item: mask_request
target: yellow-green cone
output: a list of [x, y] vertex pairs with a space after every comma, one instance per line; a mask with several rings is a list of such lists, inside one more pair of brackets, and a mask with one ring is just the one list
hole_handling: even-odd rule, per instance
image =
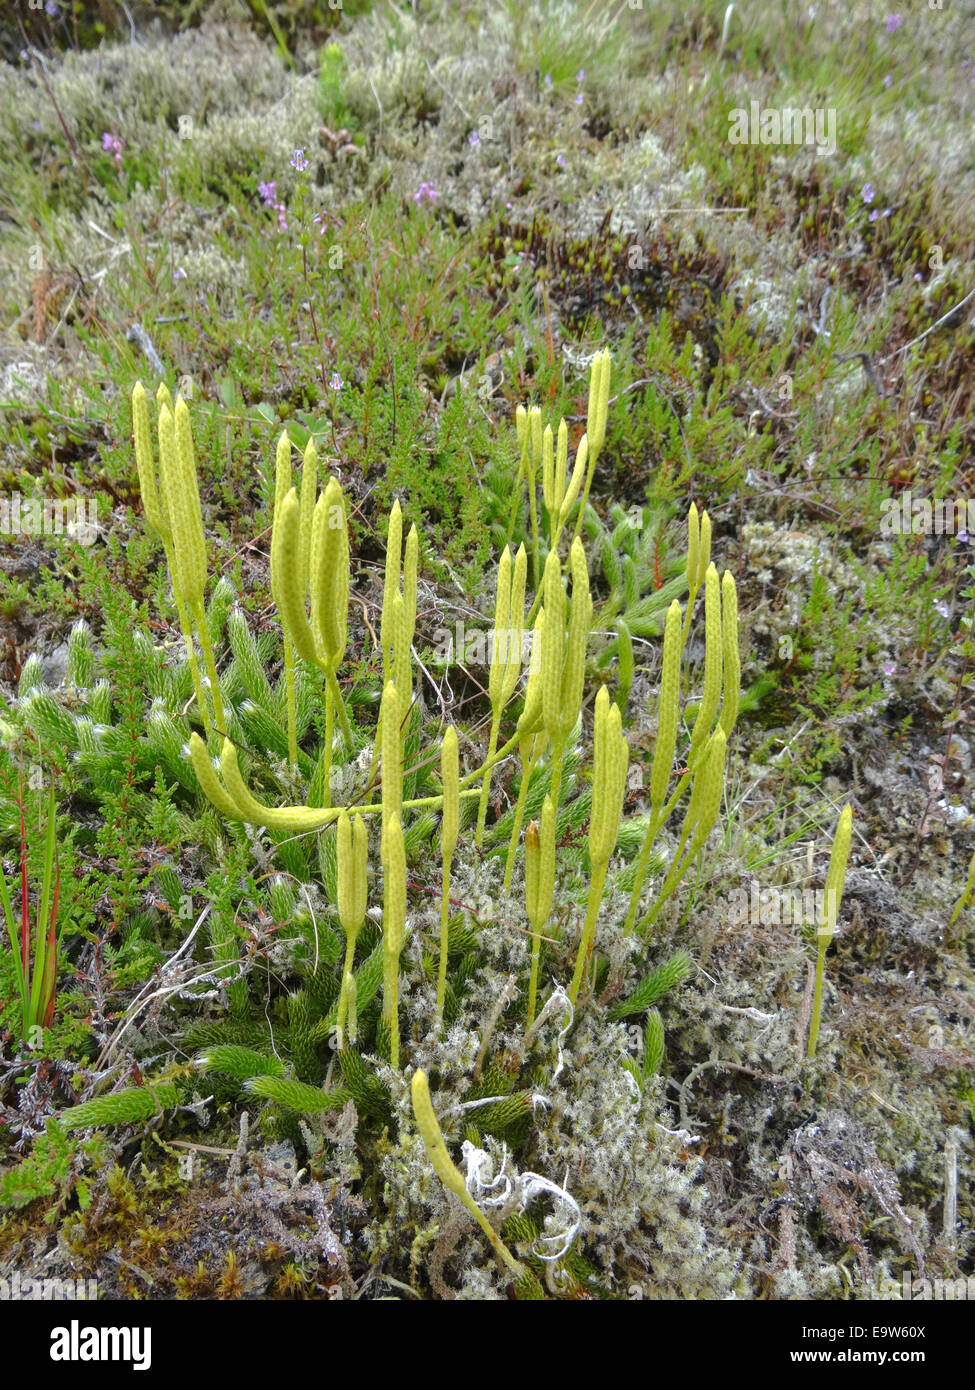
[[[174, 534], [178, 564], [186, 582], [181, 582], [181, 589], [188, 602], [195, 606], [203, 603], [206, 579], [206, 549], [189, 412], [184, 400], [178, 396], [173, 414], [180, 489], [180, 535]], [[179, 558], [180, 549], [184, 555]]]
[[272, 535], [271, 560], [271, 587], [279, 608], [282, 624], [295, 649], [303, 659], [313, 664], [319, 664], [319, 654], [305, 608], [300, 556], [301, 542], [300, 538], [301, 508], [296, 490], [292, 488], [282, 501]]
[[727, 569], [722, 578], [722, 637], [723, 659], [723, 686], [720, 725], [729, 738], [736, 722], [740, 696], [740, 683], [741, 665], [739, 644], [737, 592], [733, 576]]
[[579, 947], [574, 974], [568, 996], [574, 1007], [593, 952], [596, 923], [609, 861], [615, 847], [623, 805], [629, 754], [626, 740], [622, 733], [620, 709], [610, 700], [607, 688], [603, 685], [597, 695], [595, 707], [594, 760], [592, 805], [589, 835], [591, 879], [586, 919]]
[[705, 664], [702, 697], [695, 720], [687, 762], [692, 763], [709, 735], [720, 702], [722, 686], [723, 648], [720, 582], [714, 565], [709, 563], [705, 578]]
[[463, 1176], [450, 1159], [441, 1130], [432, 1106], [426, 1074], [419, 1069], [413, 1076], [411, 1087], [412, 1104], [417, 1126], [433, 1168], [444, 1187], [457, 1196], [481, 1227], [498, 1256], [519, 1280], [525, 1275], [525, 1269], [509, 1252], [467, 1190]]
[[670, 605], [665, 624], [658, 716], [658, 727], [652, 766], [650, 789], [652, 810], [656, 812], [663, 806], [673, 765], [679, 718], [680, 663], [683, 650], [681, 612], [679, 602], [675, 599]]
[[309, 580], [312, 527], [317, 495], [318, 471], [317, 453], [313, 441], [310, 437], [304, 450], [301, 481], [299, 538], [297, 562], [300, 593], [303, 603], [308, 592]]
[[698, 577], [700, 553], [700, 530], [698, 510], [696, 504], [692, 502], [689, 509], [687, 521], [688, 529], [687, 555], [685, 571], [689, 592], [692, 601], [698, 587]]
[[141, 497], [146, 518], [152, 528], [166, 544], [171, 544], [171, 531], [163, 515], [157, 488], [155, 464], [151, 440], [148, 404], [145, 391], [141, 381], [136, 383], [132, 395], [133, 434]]
[[443, 794], [441, 837], [441, 853], [445, 863], [449, 861], [456, 847], [459, 831], [460, 798], [459, 793], [459, 752], [457, 730], [451, 724], [444, 732], [441, 756], [441, 770]]

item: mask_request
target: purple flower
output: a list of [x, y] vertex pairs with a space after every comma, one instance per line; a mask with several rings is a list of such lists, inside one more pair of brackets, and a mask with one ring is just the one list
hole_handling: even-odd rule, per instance
[[892, 676], [896, 669], [895, 662], [889, 661], [884, 663], [883, 670], [884, 674], [888, 677]]
[[861, 191], [862, 200], [866, 203], [871, 203], [874, 199], [875, 195], [875, 191], [872, 185], [868, 182], [863, 187]]
[[877, 219], [878, 215], [878, 211], [875, 209], [869, 213], [868, 220], [871, 224]]
[[335, 391], [341, 390], [344, 386], [344, 382], [340, 375], [336, 372], [333, 372], [329, 380], [329, 388]]
[[476, 129], [470, 133], [468, 138], [470, 147], [476, 147], [480, 145], [480, 138]]
[[574, 104], [578, 106], [582, 105], [583, 101], [583, 95], [580, 91], [574, 98]]
[[903, 24], [903, 17], [901, 13], [897, 13], [888, 15], [885, 20], [885, 26], [887, 34], [892, 34], [898, 30]]
[[56, 0], [46, 0], [44, 8], [47, 15], [52, 18], [56, 17], [59, 13], [59, 7], [55, 1]]
[[923, 278], [921, 272], [915, 272], [914, 279], [916, 282], [920, 282]]
[[285, 205], [281, 203], [274, 204], [274, 210], [277, 212], [279, 231], [284, 232], [288, 230], [288, 224], [286, 216], [286, 209]]
[[438, 197], [437, 190], [432, 182], [422, 181], [412, 196], [415, 204], [419, 207], [425, 199], [435, 203]]
[[566, 162], [564, 155], [560, 154], [556, 157], [556, 162], [559, 167], [565, 167]]
[[102, 138], [102, 144], [103, 150], [112, 154], [119, 169], [121, 169], [122, 163], [122, 151], [125, 143], [121, 138], [114, 135], [109, 132], [104, 132]]
[[552, 78], [550, 74], [546, 74], [544, 78], [544, 83], [547, 90], [551, 90], [552, 86]]
[[577, 74], [576, 78], [577, 84], [582, 84], [585, 79], [585, 69], [580, 69]]
[[883, 81], [883, 85], [885, 89], [890, 88], [892, 81], [892, 74], [887, 74]]
[[277, 185], [275, 181], [263, 182], [258, 184], [258, 193], [265, 205], [272, 208], [275, 204], [277, 199]]
[[969, 539], [969, 533], [963, 529], [957, 533], [956, 539], [963, 544], [967, 543]]
[[177, 267], [174, 273], [174, 280], [186, 279], [186, 270], [182, 267]]
[[291, 161], [291, 166], [299, 172], [303, 172], [308, 166], [309, 161], [305, 157], [303, 149], [295, 149]]

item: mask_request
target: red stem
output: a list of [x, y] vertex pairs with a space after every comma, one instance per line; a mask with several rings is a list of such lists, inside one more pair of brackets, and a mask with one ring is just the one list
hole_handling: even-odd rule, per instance
[[29, 992], [28, 970], [30, 939], [28, 885], [28, 865], [26, 831], [23, 805], [22, 788], [18, 790], [18, 804], [20, 813], [22, 910], [22, 967]]
[[[56, 858], [56, 875], [45, 959], [45, 975], [43, 991], [43, 998], [47, 1001], [42, 1025], [46, 1028], [50, 1027], [54, 1014], [57, 970], [57, 942], [56, 927], [58, 911], [60, 883], [60, 873], [59, 864]], [[57, 857], [57, 845], [54, 851]]]

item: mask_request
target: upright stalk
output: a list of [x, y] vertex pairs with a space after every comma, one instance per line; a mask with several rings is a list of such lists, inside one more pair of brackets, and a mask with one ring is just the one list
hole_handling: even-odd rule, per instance
[[289, 636], [285, 633], [284, 641], [285, 681], [287, 713], [287, 724], [289, 755], [289, 762], [293, 771], [297, 766], [298, 751], [297, 740], [297, 720], [295, 682], [295, 656], [293, 644]]
[[843, 892], [852, 836], [852, 806], [846, 805], [840, 815], [834, 838], [825, 886], [824, 920], [819, 924], [817, 936], [817, 956], [815, 982], [807, 1055], [807, 1060], [812, 1061], [815, 1057], [821, 1018], [826, 951], [835, 933], [839, 909]]

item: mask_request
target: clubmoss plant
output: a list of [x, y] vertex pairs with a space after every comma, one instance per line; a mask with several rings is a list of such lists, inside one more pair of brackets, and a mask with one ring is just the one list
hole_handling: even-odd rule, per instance
[[[298, 757], [294, 664], [295, 656], [293, 644], [289, 635], [286, 631], [283, 635], [287, 711], [287, 725], [289, 758], [292, 766], [297, 765]], [[291, 442], [286, 432], [282, 432], [277, 444], [276, 459], [273, 522], [276, 531], [280, 511], [285, 498], [291, 490]]]
[[[650, 785], [651, 818], [637, 864], [625, 929], [628, 935], [635, 927], [643, 886], [655, 838], [677, 804], [689, 779], [693, 778], [690, 800], [671, 869], [652, 907], [639, 924], [640, 933], [650, 929], [665, 904], [684, 877], [695, 855], [704, 845], [717, 817], [723, 788], [727, 740], [734, 727], [740, 701], [740, 667], [737, 596], [733, 578], [728, 570], [720, 582], [715, 567], [710, 562], [710, 523], [706, 512], [699, 526], [696, 508], [692, 503], [688, 517], [688, 543], [687, 576], [690, 595], [687, 614], [682, 624], [679, 602], [672, 602], [665, 624], [657, 735]], [[666, 802], [678, 732], [681, 659], [689, 631], [689, 617], [702, 580], [705, 586], [705, 663], [702, 698], [697, 708], [686, 765], [671, 799]], [[714, 725], [720, 702], [720, 718]]]
[[[510, 550], [505, 546], [499, 566], [489, 682], [489, 693], [492, 715], [488, 746], [488, 763], [495, 752], [502, 715], [513, 694], [521, 673], [524, 618], [524, 599], [527, 570], [527, 557], [523, 545], [517, 553], [512, 576]], [[490, 769], [483, 780], [479, 806], [475, 844], [482, 845], [491, 778]]]
[[[350, 595], [347, 509], [336, 477], [320, 485], [315, 443], [305, 443], [300, 488], [292, 485], [290, 444], [283, 435], [277, 444], [270, 586], [281, 619], [285, 671], [276, 696], [261, 669], [274, 648], [256, 645], [240, 612], [229, 621], [233, 664], [223, 676], [231, 701], [223, 701], [211, 655], [200, 637], [212, 718], [188, 738], [188, 762], [206, 798], [226, 820], [268, 830], [285, 864], [289, 837], [315, 834], [331, 921], [315, 924], [314, 949], [301, 986], [288, 996], [284, 1057], [243, 1026], [204, 1047], [190, 1073], [207, 1070], [224, 1085], [264, 1098], [292, 1116], [339, 1110], [351, 1096], [361, 1114], [391, 1123], [391, 1080], [422, 1048], [413, 979], [405, 1009], [410, 861], [424, 852], [440, 811], [440, 931], [431, 1037], [444, 1037], [479, 951], [471, 926], [450, 923], [451, 877], [467, 801], [476, 802], [474, 839], [489, 855], [506, 855], [504, 890], [511, 886], [526, 811], [535, 816], [524, 835], [525, 904], [532, 946], [527, 966], [524, 1059], [509, 1072], [489, 1059], [488, 1044], [515, 983], [514, 975], [485, 1024], [468, 1091], [473, 1136], [521, 1134], [530, 1122], [536, 1081], [521, 1071], [539, 1029], [560, 997], [577, 1015], [596, 1007], [591, 986], [607, 963], [597, 956], [597, 923], [616, 855], [635, 853], [640, 824], [623, 822], [623, 802], [630, 756], [622, 718], [633, 677], [633, 647], [625, 620], [616, 632], [624, 660], [622, 689], [601, 686], [594, 701], [592, 792], [573, 777], [584, 758], [584, 697], [594, 610], [582, 519], [607, 422], [609, 354], [598, 354], [591, 373], [588, 427], [568, 476], [568, 430], [544, 428], [539, 410], [518, 410], [519, 474], [532, 493], [539, 469], [548, 525], [544, 558], [537, 527], [531, 537], [538, 581], [533, 605], [532, 662], [521, 680], [528, 560], [526, 546], [502, 551], [497, 572], [488, 695], [492, 719], [480, 765], [461, 775], [459, 730], [447, 727], [440, 748], [440, 785], [422, 771], [422, 712], [414, 696], [413, 657], [420, 545], [415, 525], [406, 537], [399, 502], [390, 511], [380, 634], [383, 684], [369, 779], [380, 773], [380, 797], [344, 797], [345, 805], [327, 804], [334, 717], [343, 726], [348, 747], [362, 742], [340, 693]], [[738, 704], [737, 607], [733, 581], [711, 566], [707, 518], [689, 523], [688, 585], [692, 595], [704, 587], [706, 636], [703, 687], [683, 775], [667, 803], [679, 730], [681, 663], [689, 625], [675, 599], [667, 612], [658, 732], [651, 783], [649, 832], [638, 860], [633, 902], [638, 905], [652, 845], [690, 780], [690, 796], [671, 870], [650, 909], [647, 926], [706, 842], [721, 805], [727, 740]], [[161, 489], [146, 470], [147, 518], [165, 542], [170, 527], [174, 590], [199, 628], [206, 568], [187, 409], [160, 405]], [[540, 1008], [544, 976], [557, 973], [541, 950], [553, 916], [559, 855], [581, 868], [587, 819], [589, 885], [572, 978]], [[412, 1085], [413, 1115], [435, 1168], [447, 1187], [461, 1195], [466, 1185], [447, 1155], [421, 1069]], [[643, 979], [611, 1016], [646, 1011], [687, 975], [691, 962], [680, 952]], [[316, 765], [301, 746], [301, 695], [309, 669], [324, 678], [324, 745]], [[510, 829], [488, 820], [492, 769], [516, 751], [523, 771]], [[382, 891], [382, 938], [368, 914], [368, 821], [378, 815]], [[278, 805], [261, 760], [287, 756], [290, 804]], [[659, 1015], [647, 1020], [648, 1060], [636, 1084], [641, 1085], [662, 1065], [663, 1039]], [[468, 1193], [463, 1197], [511, 1272], [522, 1273]], [[326, 1081], [318, 1049], [331, 1040], [341, 1073]], [[161, 1101], [189, 1080], [162, 1075], [152, 1080]], [[145, 460], [143, 404], [137, 391], [132, 403]], [[369, 1041], [389, 1068], [383, 1081], [368, 1060]], [[565, 546], [561, 537], [578, 506], [576, 533]], [[283, 915], [293, 911], [291, 897], [276, 889]], [[303, 805], [295, 791], [312, 773]], [[128, 1100], [114, 1110], [128, 1118]]]
[[566, 625], [567, 600], [562, 583], [562, 573], [557, 551], [550, 551], [545, 564], [544, 589], [546, 619], [542, 635], [541, 675], [542, 717], [552, 745], [552, 800], [558, 812], [561, 789], [562, 765], [566, 748], [580, 714], [584, 682], [586, 649], [591, 628], [593, 607], [589, 590], [588, 571], [584, 548], [578, 538], [573, 541], [569, 557], [572, 580], [571, 614]]
[[541, 668], [545, 615], [543, 607], [538, 614], [532, 636], [531, 661], [525, 695], [524, 708], [517, 725], [518, 747], [522, 768], [521, 782], [510, 835], [503, 889], [505, 895], [509, 893], [525, 809], [526, 799], [533, 772], [549, 741], [547, 731], [539, 726], [542, 714]]
[[527, 410], [519, 405], [516, 411], [516, 430], [519, 447], [519, 466], [516, 474], [507, 537], [510, 542], [522, 500], [522, 484], [527, 484], [536, 601], [528, 621], [533, 621], [541, 596], [541, 569], [537, 491], [538, 473], [541, 468], [543, 502], [549, 518], [549, 549], [556, 549], [562, 532], [578, 501], [579, 509], [573, 539], [580, 536], [595, 468], [605, 437], [608, 411], [611, 362], [608, 349], [596, 354], [591, 364], [586, 433], [580, 438], [571, 475], [567, 481], [568, 429], [565, 419], [559, 421], [556, 443], [550, 424], [543, 425], [541, 409], [536, 406]]
[[[340, 489], [333, 478], [316, 502], [315, 497], [317, 458], [310, 440], [304, 455], [301, 498], [292, 487], [275, 511], [271, 553], [271, 587], [288, 638], [299, 657], [322, 670], [326, 681], [326, 720], [329, 731], [334, 715], [338, 717], [347, 746], [353, 748], [353, 736], [335, 673], [344, 656], [347, 621], [348, 583], [348, 547], [345, 514]], [[305, 606], [309, 594], [311, 606], [311, 620]], [[326, 738], [326, 759], [332, 742]]]
[[621, 718], [618, 706], [611, 704], [607, 688], [603, 685], [597, 694], [595, 715], [593, 792], [589, 836], [591, 879], [586, 917], [569, 994], [570, 1003], [576, 1004], [581, 983], [592, 954], [596, 920], [604, 889], [610, 858], [616, 846], [629, 762], [629, 749], [621, 728]]
[[219, 684], [204, 606], [207, 563], [195, 458], [188, 411], [185, 401], [178, 397], [172, 410], [167, 398], [160, 402], [158, 427], [161, 482], [166, 511], [171, 527], [175, 571], [171, 577], [186, 606], [202, 648], [208, 681], [207, 695], [211, 712], [209, 728], [222, 731], [225, 727]]
[[[522, 756], [523, 774], [504, 878], [510, 884], [526, 796], [537, 762], [547, 747], [550, 814], [558, 822], [565, 752], [579, 722], [593, 609], [585, 550], [578, 535], [570, 544], [566, 576], [555, 544], [546, 555], [525, 703], [514, 735], [499, 749], [500, 722], [519, 684], [527, 556], [522, 546], [513, 564], [509, 549], [503, 552], [498, 572], [489, 694], [492, 714], [486, 761], [462, 779], [454, 771], [455, 750], [445, 741], [441, 795], [404, 800], [404, 731], [411, 717], [412, 661], [419, 545], [415, 526], [409, 531], [400, 589], [403, 516], [397, 502], [391, 512], [380, 632], [385, 680], [373, 756], [374, 767], [382, 761], [381, 804], [357, 806], [357, 817], [382, 814], [381, 857], [385, 874], [383, 1017], [391, 1056], [399, 1057], [398, 974], [406, 912], [404, 816], [418, 808], [441, 809], [450, 795], [440, 844], [444, 877], [437, 1012], [442, 1017], [446, 988], [448, 865], [456, 843], [456, 817], [462, 796], [478, 796], [477, 838], [484, 838], [491, 770], [515, 745]], [[665, 627], [659, 722], [652, 775], [650, 823], [637, 866], [626, 929], [631, 931], [654, 839], [692, 777], [691, 795], [670, 873], [640, 929], [648, 928], [705, 843], [717, 816], [723, 787], [726, 744], [738, 706], [737, 600], [730, 573], [721, 582], [710, 560], [710, 523], [689, 512], [687, 575], [692, 596], [704, 583], [706, 641], [703, 685], [685, 771], [669, 804], [665, 802], [675, 750], [679, 712], [679, 666], [688, 629], [674, 600]], [[344, 504], [335, 478], [317, 498], [315, 447], [306, 448], [300, 498], [293, 486], [282, 494], [290, 465], [282, 445], [278, 448], [276, 509], [272, 549], [272, 584], [286, 638], [299, 658], [320, 668], [327, 676], [326, 746], [332, 737], [328, 710], [339, 703], [336, 672], [344, 653], [348, 598], [348, 557]], [[595, 924], [620, 826], [628, 754], [619, 708], [604, 687], [597, 696], [594, 775], [589, 837], [591, 879], [586, 918], [569, 993], [575, 1004], [593, 948]], [[256, 799], [245, 784], [234, 743], [224, 738], [217, 771], [197, 734], [189, 742], [190, 760], [207, 796], [226, 817], [295, 833], [321, 830], [345, 813], [343, 808], [304, 806], [273, 808]], [[523, 461], [539, 450], [553, 541], [568, 514], [565, 504], [581, 486], [581, 467], [564, 492], [565, 431], [556, 454], [536, 412], [517, 415]], [[605, 433], [609, 359], [600, 355], [594, 364], [589, 398], [596, 453]], [[194, 525], [191, 544], [176, 547], [179, 585], [198, 599], [201, 550]], [[529, 894], [537, 940], [544, 906], [536, 891]], [[194, 555], [195, 579], [187, 579], [190, 565], [178, 555]], [[538, 951], [532, 960], [537, 991]], [[341, 1005], [343, 1028], [348, 994]]]
[[[579, 538], [595, 470], [605, 439], [608, 415], [611, 363], [609, 351], [605, 349], [594, 358], [591, 370], [587, 416], [588, 430], [586, 434], [588, 466], [573, 539]], [[565, 499], [571, 508], [570, 495], [575, 484], [575, 475]], [[568, 509], [563, 502], [563, 518], [568, 515]], [[578, 457], [575, 469], [579, 469]]]
[[[339, 817], [337, 828], [338, 868], [338, 912], [346, 937], [347, 946], [344, 963], [336, 1029], [338, 1050], [343, 1048], [346, 1024], [349, 1018], [350, 1009], [355, 1010], [355, 981], [352, 972], [357, 937], [365, 917], [367, 905], [367, 877], [368, 843], [365, 824], [359, 815], [352, 821], [344, 810]], [[350, 1042], [355, 1043], [355, 1026], [350, 1029]]]
[[413, 1112], [430, 1161], [445, 1188], [456, 1195], [482, 1228], [497, 1256], [517, 1279], [523, 1279], [525, 1272], [524, 1267], [512, 1256], [468, 1191], [463, 1177], [450, 1158], [431, 1101], [427, 1077], [423, 1070], [417, 1070], [413, 1076], [411, 1086]]
[[[91, 27], [26, 16], [39, 59], [8, 68], [9, 251], [10, 315], [30, 339], [7, 378], [5, 485], [62, 495], [65, 459], [99, 458], [77, 474], [109, 517], [87, 556], [54, 539], [5, 555], [0, 604], [11, 628], [8, 681], [34, 626], [54, 645], [81, 610], [113, 651], [95, 575], [127, 601], [131, 670], [81, 659], [65, 688], [28, 681], [9, 718], [46, 750], [92, 880], [85, 913], [74, 912], [66, 839], [60, 909], [70, 921], [58, 990], [75, 976], [81, 1046], [145, 984], [153, 998], [105, 1064], [59, 1044], [76, 1004], [60, 995], [44, 1065], [4, 1073], [1, 1156], [16, 1159], [11, 1132], [67, 1097], [63, 1083], [118, 1090], [127, 1065], [179, 1047], [225, 1065], [172, 1083], [181, 1103], [214, 1093], [213, 1145], [233, 1145], [231, 1098], [265, 1131], [307, 1114], [294, 1200], [304, 1226], [318, 1168], [371, 1295], [384, 1275], [461, 1298], [505, 1292], [485, 1243], [448, 1220], [409, 1107], [409, 1068], [424, 1067], [456, 1166], [463, 1138], [487, 1156], [464, 1178], [506, 1244], [553, 1294], [674, 1297], [855, 1296], [875, 1273], [900, 1273], [893, 1179], [877, 1210], [873, 1175], [894, 1172], [929, 1262], [940, 1231], [943, 1131], [973, 1078], [947, 1075], [966, 1038], [937, 1000], [965, 983], [959, 900], [951, 866], [964, 838], [966, 648], [956, 633], [965, 545], [905, 534], [876, 543], [885, 494], [950, 495], [972, 440], [957, 305], [969, 291], [971, 168], [956, 118], [898, 142], [897, 110], [917, 88], [918, 53], [938, 48], [941, 25], [870, 37], [845, 77], [840, 153], [823, 178], [814, 149], [777, 159], [759, 145], [727, 157], [726, 112], [768, 79], [769, 55], [808, 88], [825, 86], [846, 33], [842, 16], [741, 27], [734, 63], [710, 54], [708, 120], [652, 64], [661, 47], [699, 57], [701, 7], [654, 6], [600, 48], [600, 17], [545, 2], [541, 25], [510, 0], [478, 26], [422, 6], [423, 46], [390, 7], [343, 24], [343, 52], [327, 49], [316, 89], [235, 22], [233, 65], [219, 23], [134, 44], [102, 45]], [[717, 708], [705, 522], [676, 574], [670, 510], [689, 490], [743, 525], [740, 573], [770, 592], [751, 625], [769, 667], [748, 697], [752, 822], [748, 837], [724, 836], [725, 866], [787, 820], [785, 850], [812, 800], [789, 786], [843, 776], [851, 756], [909, 816], [912, 752], [946, 716], [943, 827], [888, 818], [890, 852], [914, 854], [907, 882], [874, 885], [859, 904], [871, 929], [883, 914], [889, 952], [870, 928], [848, 942], [864, 1007], [829, 1079], [830, 1116], [795, 1117], [822, 1093], [814, 1071], [790, 1085], [795, 1043], [789, 1000], [807, 963], [797, 933], [722, 930], [721, 891], [698, 854], [645, 941], [619, 939], [635, 879], [642, 924], [697, 831], [687, 808], [717, 725], [735, 747], [738, 652], [724, 641], [734, 598], [721, 578], [721, 689]], [[394, 563], [398, 582], [411, 519], [424, 528], [424, 620], [462, 592], [491, 626], [498, 555], [526, 549], [528, 627], [540, 632], [546, 554], [558, 551], [567, 629], [573, 580], [567, 554], [579, 519], [594, 604], [580, 717], [567, 737], [554, 807], [552, 740], [523, 679], [502, 708], [489, 770], [488, 669], [433, 675], [459, 734], [454, 833], [432, 683], [372, 650], [357, 608], [380, 629], [366, 578], [396, 496], [405, 510]], [[329, 485], [324, 439], [341, 451], [356, 600], [337, 677], [355, 744], [343, 741], [331, 682], [282, 632], [246, 512], [286, 421], [287, 485], [299, 498], [300, 562], [315, 570], [305, 505]], [[207, 554], [227, 553], [226, 578], [204, 584], [222, 723], [197, 621], [183, 597], [155, 435], [161, 401], [145, 401], [160, 531], [169, 530], [171, 589], [159, 542], [123, 523], [131, 482], [122, 399], [105, 384], [159, 362], [193, 375], [192, 416]], [[401, 1071], [393, 1073], [383, 1032], [383, 897], [376, 710], [388, 680], [400, 695], [407, 916], [397, 980]], [[569, 986], [592, 895], [593, 697], [604, 680], [631, 744], [632, 776], [571, 1024], [554, 991]], [[546, 1266], [530, 1250], [563, 1208], [491, 1215], [506, 1153], [570, 1184], [586, 1215], [579, 1249]], [[86, 1237], [58, 1232], [72, 1259], [117, 1244], [121, 1296], [165, 1289], [149, 1240], [178, 1268], [177, 1244], [152, 1220], [143, 1255], [99, 1196]], [[613, 341], [614, 418], [588, 488], [596, 420], [574, 364], [598, 323]], [[350, 944], [339, 886], [341, 817], [368, 830], [368, 912]], [[652, 690], [672, 600], [678, 599], [673, 734]], [[5, 868], [20, 931], [15, 763], [4, 768]], [[910, 394], [897, 363], [925, 380], [925, 425], [905, 476], [902, 432]], [[793, 1135], [777, 1233], [759, 1210], [781, 1135]], [[706, 968], [678, 1006], [658, 995], [681, 944]], [[244, 1209], [269, 1211], [275, 1180], [232, 1198], [244, 1274]], [[680, 1093], [682, 1136], [663, 1108], [664, 1027]], [[658, 216], [704, 203], [753, 208], [750, 221]], [[216, 808], [183, 750], [192, 732], [227, 803]], [[107, 101], [123, 120], [124, 160], [98, 150]], [[333, 1281], [304, 1257], [326, 1228], [321, 1205], [298, 1261], [309, 1291]], [[15, 966], [4, 930], [5, 1024], [20, 1034]], [[550, 842], [556, 887], [543, 925], [535, 861]], [[423, 57], [467, 45], [448, 93]], [[947, 61], [930, 65], [960, 114], [967, 73]], [[693, 155], [676, 174], [653, 132], [660, 124]], [[302, 7], [287, 0], [271, 22], [291, 47]], [[136, 252], [118, 259], [102, 231], [108, 211]], [[496, 416], [506, 398], [519, 406], [517, 454]], [[253, 190], [277, 178], [287, 231]], [[496, 194], [497, 150], [511, 152], [510, 206]], [[730, 1143], [738, 1190], [713, 1202]], [[192, 1112], [161, 1123], [154, 1107], [148, 1123], [192, 1139]], [[312, 174], [291, 177], [293, 144], [308, 145]], [[31, 891], [42, 884], [45, 783]], [[137, 313], [131, 344], [101, 328]], [[313, 635], [319, 628], [310, 581], [300, 601]], [[328, 189], [328, 213], [310, 220], [315, 186]], [[874, 747], [885, 726], [906, 760]], [[173, 256], [151, 254], [160, 225]], [[462, 108], [483, 142], [470, 152]], [[87, 353], [68, 362], [79, 323]], [[938, 1272], [958, 1272], [941, 1241]], [[240, 333], [240, 304], [261, 306]], [[490, 397], [469, 367], [492, 371]]]
[[[169, 512], [168, 491], [162, 453], [162, 438], [160, 434], [160, 478], [158, 487], [151, 441], [148, 404], [142, 381], [136, 383], [132, 395], [133, 436], [140, 487], [147, 522], [162, 542], [165, 550], [181, 629], [185, 642], [197, 705], [209, 733], [207, 721], [208, 707], [204, 700], [194, 646], [193, 630], [188, 602], [177, 581], [177, 566], [174, 535]], [[160, 408], [169, 410], [171, 399], [167, 388], [161, 384], [156, 398]], [[167, 440], [169, 434], [167, 418]]]
[[451, 862], [458, 839], [460, 818], [459, 760], [458, 738], [455, 727], [451, 725], [445, 730], [441, 751], [441, 776], [444, 798], [443, 803], [440, 847], [442, 864], [440, 951], [437, 994], [437, 1022], [438, 1030], [442, 1022], [445, 998], [449, 939], [449, 899]]
[[554, 805], [550, 796], [546, 796], [539, 822], [532, 822], [525, 832], [525, 880], [526, 910], [532, 933], [532, 956], [528, 995], [527, 1024], [529, 1029], [535, 1020], [542, 935], [551, 915], [554, 893], [556, 866], [556, 818]]

